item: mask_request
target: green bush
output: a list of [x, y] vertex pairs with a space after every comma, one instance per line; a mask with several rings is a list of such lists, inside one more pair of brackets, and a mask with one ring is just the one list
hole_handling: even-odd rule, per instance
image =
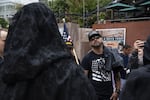
[[2, 28], [8, 28], [8, 23], [4, 18], [0, 18], [0, 24]]

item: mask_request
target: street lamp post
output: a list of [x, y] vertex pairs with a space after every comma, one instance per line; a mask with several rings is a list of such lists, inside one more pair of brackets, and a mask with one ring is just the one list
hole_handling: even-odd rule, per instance
[[85, 0], [83, 0], [83, 26], [84, 28], [85, 18]]
[[99, 0], [97, 0], [97, 22], [99, 25]]

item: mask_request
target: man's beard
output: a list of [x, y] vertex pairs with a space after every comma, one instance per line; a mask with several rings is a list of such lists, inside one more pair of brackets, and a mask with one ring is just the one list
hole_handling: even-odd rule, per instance
[[100, 44], [92, 45], [90, 46], [94, 48], [99, 48], [103, 46], [103, 43], [98, 43]]

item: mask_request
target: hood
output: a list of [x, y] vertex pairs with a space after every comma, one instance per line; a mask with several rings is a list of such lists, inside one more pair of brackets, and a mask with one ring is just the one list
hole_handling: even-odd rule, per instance
[[34, 3], [26, 5], [18, 11], [12, 19], [12, 21], [10, 24], [4, 50], [4, 62], [2, 70], [3, 70], [4, 76], [3, 74], [5, 80], [7, 81], [26, 80], [24, 79], [34, 78], [41, 70], [47, 69], [47, 67], [51, 67], [52, 63], [64, 58], [71, 58], [71, 55], [59, 32], [57, 24], [55, 17], [53, 13], [48, 7], [41, 3]]

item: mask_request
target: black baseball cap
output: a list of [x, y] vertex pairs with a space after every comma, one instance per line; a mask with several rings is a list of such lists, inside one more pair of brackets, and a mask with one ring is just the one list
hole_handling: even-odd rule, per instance
[[89, 32], [88, 37], [89, 41], [93, 36], [97, 36], [102, 37], [99, 33], [98, 31], [91, 31], [92, 32]]

